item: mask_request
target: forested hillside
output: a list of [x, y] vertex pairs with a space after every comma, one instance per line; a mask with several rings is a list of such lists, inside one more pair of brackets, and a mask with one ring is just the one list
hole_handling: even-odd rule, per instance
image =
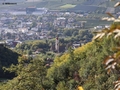
[[[70, 48], [67, 53], [65, 53], [61, 56], [57, 56], [55, 59], [53, 64], [48, 69], [45, 65], [45, 63], [41, 56], [34, 59], [29, 60], [28, 58], [24, 57], [19, 58], [18, 61], [18, 65], [12, 65], [11, 68], [7, 69], [10, 70], [12, 72], [16, 72], [17, 75], [18, 76], [4, 84], [0, 87], [1, 89], [2, 90], [43, 90], [49, 90], [47, 89], [54, 90], [77, 90], [75, 89], [79, 86], [81, 86], [85, 89], [83, 90], [113, 90], [114, 86], [113, 81], [115, 81], [118, 76], [118, 74], [112, 74], [114, 73], [107, 74], [107, 70], [105, 70], [105, 65], [103, 64], [104, 60], [108, 55], [111, 55], [116, 52], [113, 49], [113, 48], [118, 46], [119, 44], [119, 39], [114, 39], [114, 34], [108, 37], [104, 37], [96, 40], [96, 39], [90, 42], [83, 46], [76, 49], [74, 49]], [[120, 25], [119, 22], [116, 26], [116, 24], [111, 25], [110, 30], [112, 30], [118, 27]]]
[[75, 89], [77, 85], [82, 85], [85, 90], [113, 90], [113, 83], [112, 83], [115, 78], [116, 77], [112, 75], [112, 76], [107, 75], [105, 69], [104, 70], [103, 60], [106, 56], [113, 53], [112, 48], [116, 46], [117, 41], [111, 38], [107, 39], [105, 38], [101, 41], [103, 42], [91, 42], [86, 44], [86, 45], [79, 48], [75, 50], [72, 50], [70, 49], [69, 53], [63, 55], [63, 56], [56, 58], [53, 65], [48, 71], [47, 76], [53, 80], [57, 88], [57, 90], [62, 90], [60, 89], [66, 90], [70, 90], [70, 89], [74, 90]]
[[[90, 41], [91, 41], [91, 40], [93, 36], [92, 32], [93, 34], [93, 31], [92, 30], [80, 29], [81, 30], [75, 29], [66, 29], [64, 30], [58, 30], [61, 32], [63, 32], [63, 36], [59, 35], [55, 35], [57, 34], [54, 32], [59, 32], [57, 31], [53, 31], [52, 30], [51, 35], [55, 37], [58, 36], [59, 38], [59, 48], [60, 48], [59, 52], [62, 53], [68, 50], [68, 48], [74, 44], [81, 43], [79, 44], [83, 43], [84, 44]], [[35, 53], [35, 52], [44, 53], [49, 52], [47, 51], [55, 52], [55, 38], [51, 39], [41, 40], [32, 40], [26, 41], [21, 44], [18, 44], [15, 48], [16, 51], [22, 54], [26, 54], [31, 55]]]
[[8, 67], [12, 64], [17, 64], [18, 61], [17, 60], [20, 55], [18, 53], [14, 52], [6, 47], [2, 44], [0, 44], [0, 78], [10, 78], [14, 76], [12, 75], [11, 77], [11, 74], [7, 73], [6, 74], [3, 70], [3, 67]]
[[[22, 54], [21, 56], [18, 54], [9, 49], [3, 45], [0, 46], [0, 72], [2, 76], [5, 75], [12, 76], [11, 75], [6, 73], [6, 74], [3, 73], [3, 68], [4, 66], [4, 70], [11, 73], [15, 73], [15, 74], [14, 78], [5, 81], [1, 81], [0, 84], [0, 90], [82, 90], [79, 88], [83, 88], [85, 90], [120, 90], [120, 20], [115, 17], [110, 13], [106, 13], [115, 19], [111, 25], [107, 28], [105, 28], [101, 30], [96, 30], [95, 35], [92, 40], [78, 48], [73, 48], [71, 44], [69, 46], [68, 43], [70, 42], [74, 43], [75, 39], [78, 43], [79, 40], [83, 41], [87, 38], [91, 38], [92, 36], [89, 30], [85, 31], [75, 30], [77, 31], [69, 30], [65, 30], [64, 34], [68, 37], [68, 35], [70, 39], [68, 40], [62, 38], [58, 41], [62, 42], [59, 44], [64, 47], [68, 45], [67, 50], [65, 47], [63, 51], [59, 52], [54, 52], [54, 50], [51, 46], [55, 46], [55, 40], [50, 40], [40, 41], [40, 40], [32, 42], [24, 42], [21, 44], [17, 45], [15, 49]], [[115, 7], [119, 6], [120, 5], [119, 1], [118, 3]], [[34, 58], [29, 56], [33, 55], [35, 54]], [[36, 54], [34, 53], [39, 51], [40, 52]], [[83, 35], [87, 33], [87, 36]], [[78, 38], [83, 38], [82, 40]], [[63, 0], [59, 1], [63, 2]], [[90, 1], [94, 1], [96, 0], [92, 0]]]

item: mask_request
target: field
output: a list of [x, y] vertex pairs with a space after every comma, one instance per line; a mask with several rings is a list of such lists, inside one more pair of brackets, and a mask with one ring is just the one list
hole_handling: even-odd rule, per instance
[[38, 7], [45, 7], [51, 9], [59, 9], [57, 10], [61, 9], [59, 10], [64, 9], [62, 10], [69, 8], [71, 8], [78, 4], [80, 4], [85, 0], [45, 0], [40, 2], [39, 2], [35, 5]]
[[76, 6], [77, 5], [67, 4], [66, 5], [60, 6], [60, 8], [65, 9], [72, 8]]

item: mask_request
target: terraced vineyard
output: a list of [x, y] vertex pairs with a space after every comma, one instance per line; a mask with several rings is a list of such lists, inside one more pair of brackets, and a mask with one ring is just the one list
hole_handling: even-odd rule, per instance
[[107, 9], [107, 7], [113, 7], [113, 6], [116, 2], [117, 1], [111, 2], [107, 0], [47, 0], [43, 1], [45, 0], [42, 1], [37, 3], [36, 6], [39, 7], [44, 7], [55, 10], [55, 9], [60, 10], [76, 11], [93, 12], [97, 12], [95, 11], [99, 12], [103, 12], [104, 10], [104, 13]]
[[[11, 8], [17, 7], [15, 8], [24, 7], [28, 7], [35, 6], [40, 8], [41, 7], [45, 7], [49, 9], [56, 10], [56, 9], [59, 10], [71, 10], [71, 11], [73, 10], [76, 11], [74, 10], [79, 11], [77, 10], [81, 11], [84, 11], [89, 12], [87, 11], [91, 12], [101, 10], [99, 11], [104, 10], [104, 12], [107, 8], [108, 7], [113, 7], [113, 6], [116, 2], [117, 1], [111, 2], [110, 2], [107, 0], [38, 0], [40, 1], [33, 0], [32, 2], [28, 2], [21, 4], [9, 6]], [[4, 8], [4, 6], [0, 6], [2, 8]]]

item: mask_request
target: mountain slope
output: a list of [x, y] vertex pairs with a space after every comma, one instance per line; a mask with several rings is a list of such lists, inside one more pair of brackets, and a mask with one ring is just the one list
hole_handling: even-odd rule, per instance
[[[55, 59], [55, 63], [53, 65], [48, 71], [47, 75], [52, 81], [53, 79], [56, 85], [59, 89], [63, 87], [63, 86], [67, 88], [71, 87], [72, 90], [74, 90], [77, 84], [78, 85], [82, 85], [85, 90], [112, 90], [113, 86], [113, 84], [112, 83], [116, 76], [112, 75], [113, 76], [108, 76], [104, 68], [103, 62], [104, 58], [108, 55], [110, 55], [113, 53], [112, 48], [116, 46], [118, 41], [116, 41], [111, 37], [107, 39], [105, 38], [101, 41], [103, 42], [92, 42], [88, 43], [85, 45], [74, 50], [69, 50], [69, 53], [65, 54], [60, 57], [58, 57]], [[61, 84], [62, 82], [62, 86]]]
[[12, 64], [17, 64], [18, 61], [17, 60], [19, 56], [19, 54], [15, 52], [14, 52], [11, 50], [7, 48], [3, 45], [1, 43], [0, 48], [0, 78], [7, 78], [11, 77], [10, 74], [7, 73], [9, 72], [5, 73], [4, 72], [2, 68], [4, 67], [8, 67]]

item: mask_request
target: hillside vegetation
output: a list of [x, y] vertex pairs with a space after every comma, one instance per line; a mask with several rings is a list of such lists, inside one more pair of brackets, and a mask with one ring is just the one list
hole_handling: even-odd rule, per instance
[[[77, 90], [75, 89], [79, 86], [81, 86], [85, 89], [83, 90], [113, 90], [114, 87], [113, 82], [118, 77], [117, 74], [110, 73], [112, 74], [110, 75], [108, 75], [106, 70], [105, 69], [105, 65], [104, 67], [103, 61], [108, 55], [112, 55], [115, 51], [113, 51], [113, 48], [118, 46], [119, 40], [112, 37], [115, 35], [113, 35], [108, 38], [105, 37], [99, 40], [92, 41], [83, 46], [78, 48], [74, 50], [75, 49], [70, 48], [67, 53], [65, 53], [61, 56], [57, 56], [54, 60], [54, 62], [50, 68], [47, 68], [44, 64], [44, 59], [43, 61], [42, 57], [37, 57], [36, 59], [30, 60], [28, 58], [24, 57], [19, 58], [18, 61], [18, 65], [12, 65], [11, 68], [7, 69], [10, 70], [12, 72], [16, 72], [17, 75], [18, 76], [13, 79], [8, 81], [7, 83], [3, 84], [0, 88], [2, 90], [41, 90], [43, 89], [48, 90], [46, 89], [55, 90]], [[115, 29], [114, 23], [111, 28], [114, 26]]]
[[[76, 5], [75, 9], [78, 9], [79, 6], [83, 5], [87, 7], [88, 6], [93, 6], [98, 7], [98, 6], [100, 7], [96, 10], [102, 9], [103, 11], [103, 7], [105, 9], [107, 7], [113, 7], [113, 6], [116, 2], [117, 1], [113, 2], [110, 2], [106, 0], [44, 0], [42, 1], [33, 3], [33, 7], [35, 5], [38, 7], [45, 7], [51, 9], [55, 9], [53, 10], [57, 9], [60, 10], [64, 10], [64, 8], [60, 8], [64, 5], [71, 4], [72, 5]], [[70, 7], [73, 8], [74, 10], [74, 7]], [[68, 10], [68, 8], [65, 9]]]
[[14, 52], [11, 50], [2, 45], [0, 45], [0, 78], [9, 78], [13, 77], [13, 74], [9, 74], [8, 72], [4, 73], [3, 68], [4, 67], [8, 67], [12, 64], [16, 64], [19, 62], [17, 61], [19, 56], [20, 56], [18, 53]]
[[[92, 12], [88, 10], [93, 10], [93, 8], [95, 8], [95, 12], [101, 12], [106, 11], [107, 7], [113, 7], [113, 5], [118, 1], [111, 2], [107, 0], [40, 0], [36, 1], [32, 0], [31, 2], [19, 3], [16, 5], [1, 5], [1, 7], [0, 5], [1, 9], [9, 8], [7, 7], [12, 8], [19, 8], [24, 7], [22, 8], [31, 7], [37, 6], [36, 7], [40, 8], [44, 7], [49, 9], [50, 10], [62, 10], [77, 11], [81, 11], [82, 9], [85, 10], [87, 9], [87, 11]], [[60, 8], [64, 6], [65, 4], [65, 8]], [[71, 6], [69, 6], [69, 9], [68, 6], [69, 5], [72, 5], [72, 8]], [[74, 4], [75, 5], [77, 6], [73, 7]], [[67, 9], [66, 7], [67, 5]]]
[[85, 90], [112, 90], [113, 86], [112, 83], [115, 78], [115, 76], [108, 76], [106, 73], [105, 68], [104, 70], [103, 60], [106, 56], [113, 53], [111, 49], [112, 47], [116, 46], [116, 41], [111, 38], [107, 39], [104, 39], [103, 42], [92, 42], [88, 43], [85, 45], [73, 51], [74, 50], [70, 50], [69, 53], [65, 54], [62, 56], [55, 59], [55, 63], [53, 65], [48, 71], [47, 76], [53, 80], [54, 80], [55, 84], [58, 87], [56, 88], [61, 88], [56, 90], [59, 90], [64, 88], [62, 87], [69, 89], [75, 90], [76, 86], [78, 85], [82, 85]]

